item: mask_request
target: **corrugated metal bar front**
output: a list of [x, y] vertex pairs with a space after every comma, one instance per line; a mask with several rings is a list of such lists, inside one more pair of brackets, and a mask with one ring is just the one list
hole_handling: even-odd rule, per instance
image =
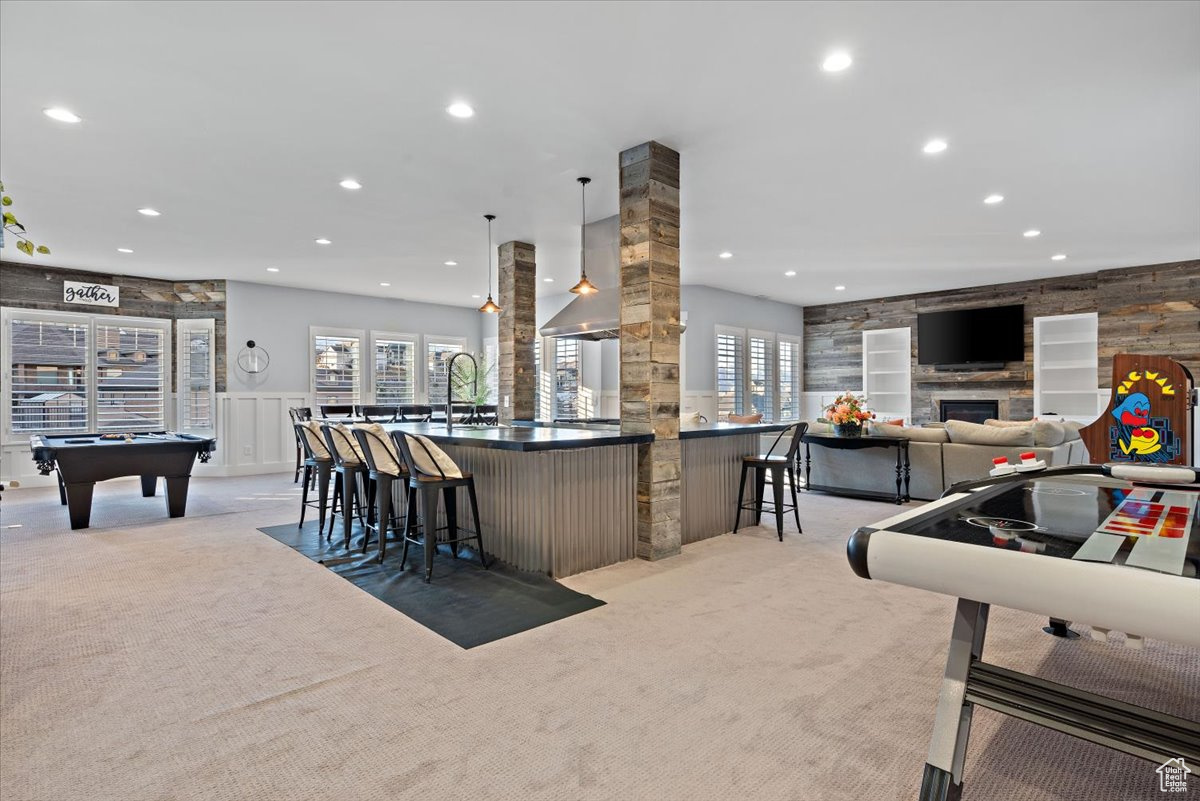
[[[681, 443], [682, 458], [681, 473], [681, 529], [682, 543], [687, 544], [732, 531], [737, 502], [742, 456], [758, 454], [759, 438], [757, 434], [738, 435], [684, 439]], [[746, 503], [754, 498], [752, 474], [748, 477]], [[741, 525], [753, 525], [753, 513], [742, 511]]]

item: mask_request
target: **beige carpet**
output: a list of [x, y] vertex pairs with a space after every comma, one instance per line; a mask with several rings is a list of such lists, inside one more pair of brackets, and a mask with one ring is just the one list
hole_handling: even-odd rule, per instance
[[[950, 626], [951, 599], [853, 577], [842, 550], [850, 529], [893, 513], [890, 505], [815, 495], [801, 498], [806, 533], [778, 543], [769, 529], [751, 529], [688, 547], [682, 556], [659, 563], [630, 562], [567, 580], [608, 606], [465, 652], [255, 529], [295, 519], [297, 498], [289, 476], [194, 481], [190, 518], [166, 520], [161, 499], [141, 499], [134, 482], [98, 486], [94, 529], [71, 533], [53, 490], [5, 491], [0, 514], [0, 800], [9, 801], [149, 801], [450, 799], [879, 800], [914, 799], [925, 755]], [[966, 798], [975, 801], [1151, 799], [1160, 797], [1152, 765], [981, 710], [972, 733]], [[1042, 635], [1038, 617], [995, 608], [985, 655], [993, 662], [1200, 719], [1200, 652], [1153, 641], [1141, 652], [1085, 639], [1068, 643]]]

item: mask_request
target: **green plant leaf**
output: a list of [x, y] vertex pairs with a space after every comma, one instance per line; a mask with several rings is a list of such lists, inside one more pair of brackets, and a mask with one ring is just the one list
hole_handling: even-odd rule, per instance
[[51, 251], [48, 247], [44, 245], [39, 245], [36, 249], [39, 254], [49, 255]]
[[18, 250], [32, 256], [33, 254], [33, 250], [32, 243], [27, 240], [18, 240], [17, 247]]
[[5, 225], [19, 225], [14, 215], [10, 212], [5, 211], [3, 214], [3, 221]]
[[4, 206], [8, 206], [12, 205], [12, 200], [10, 196], [5, 195], [0, 202]]

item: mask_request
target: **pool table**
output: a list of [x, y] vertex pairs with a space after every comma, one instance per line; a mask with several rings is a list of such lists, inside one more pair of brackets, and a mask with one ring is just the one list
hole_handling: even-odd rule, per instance
[[173, 432], [141, 432], [107, 440], [98, 434], [34, 435], [29, 439], [33, 457], [41, 474], [49, 475], [52, 470], [57, 470], [61, 503], [67, 506], [72, 530], [89, 527], [94, 482], [125, 476], [141, 476], [143, 497], [154, 497], [158, 476], [165, 479], [168, 516], [173, 518], [185, 515], [189, 479], [196, 457], [207, 463], [215, 447], [216, 439]]

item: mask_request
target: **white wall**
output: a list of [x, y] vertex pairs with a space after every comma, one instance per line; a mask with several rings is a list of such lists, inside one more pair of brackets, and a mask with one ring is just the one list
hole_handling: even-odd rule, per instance
[[681, 288], [681, 309], [687, 313], [686, 349], [684, 371], [685, 391], [710, 392], [715, 391], [715, 326], [720, 325], [766, 331], [803, 337], [803, 307], [699, 285], [686, 285]]
[[[477, 309], [348, 294], [272, 286], [230, 280], [227, 291], [227, 318], [228, 392], [285, 393], [310, 393], [310, 326], [466, 337], [469, 351], [477, 352], [482, 349], [484, 316]], [[236, 368], [235, 360], [238, 353], [251, 338], [271, 355], [270, 367], [263, 373], [250, 376]]]

